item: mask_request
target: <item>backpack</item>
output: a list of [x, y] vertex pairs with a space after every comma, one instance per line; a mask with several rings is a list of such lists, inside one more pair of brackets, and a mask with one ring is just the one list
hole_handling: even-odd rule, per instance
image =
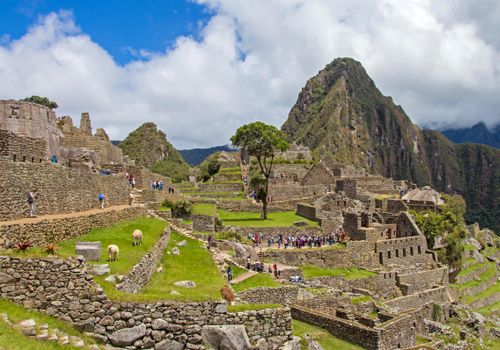
[[98, 197], [99, 200], [104, 200], [104, 194], [100, 193]]
[[31, 194], [28, 194], [27, 202], [30, 204], [32, 204], [34, 201], [33, 196], [32, 198]]

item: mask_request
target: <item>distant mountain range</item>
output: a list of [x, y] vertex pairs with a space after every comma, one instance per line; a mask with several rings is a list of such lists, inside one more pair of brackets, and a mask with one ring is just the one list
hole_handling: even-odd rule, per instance
[[179, 150], [179, 152], [182, 156], [186, 162], [193, 166], [199, 165], [204, 160], [210, 155], [216, 152], [224, 151], [231, 152], [236, 150], [227, 144], [223, 146], [217, 146], [209, 148], [199, 148], [193, 149]]
[[481, 122], [469, 128], [451, 129], [440, 130], [447, 138], [456, 143], [478, 143], [488, 145], [496, 148], [500, 148], [500, 124], [498, 125], [491, 131], [486, 127], [484, 123]]

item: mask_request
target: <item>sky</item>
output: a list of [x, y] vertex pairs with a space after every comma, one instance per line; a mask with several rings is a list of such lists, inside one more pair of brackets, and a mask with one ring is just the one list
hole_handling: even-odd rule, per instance
[[45, 96], [59, 103], [58, 116], [70, 115], [76, 125], [82, 112], [90, 112], [94, 129], [103, 126], [112, 139], [121, 139], [144, 122], [153, 121], [166, 133], [169, 140], [179, 149], [227, 144], [237, 127], [258, 119], [281, 127], [305, 82], [336, 57], [351, 57], [361, 62], [381, 91], [403, 107], [412, 120], [424, 128], [466, 127], [482, 121], [491, 128], [500, 122], [500, 0], [405, 0], [155, 0], [73, 0], [1, 0], [0, 5], [0, 99], [18, 99], [33, 95]]

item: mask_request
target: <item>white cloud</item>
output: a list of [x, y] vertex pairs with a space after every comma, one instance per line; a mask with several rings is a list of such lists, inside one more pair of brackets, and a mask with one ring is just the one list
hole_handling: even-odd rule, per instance
[[139, 59], [124, 66], [117, 65], [109, 54], [78, 28], [69, 13], [50, 14], [39, 21], [19, 40], [4, 39], [0, 44], [0, 98], [21, 98], [34, 94], [48, 96], [60, 104], [59, 115], [70, 114], [77, 120], [81, 112], [89, 111], [95, 127], [105, 127], [112, 138], [121, 138], [144, 121], [155, 121], [171, 140], [178, 148], [224, 144], [239, 125], [259, 119], [281, 126], [305, 81], [337, 56], [350, 56], [361, 61], [383, 93], [393, 96], [396, 103], [401, 104], [416, 123], [422, 124], [467, 126], [481, 120], [492, 126], [500, 121], [500, 44], [491, 31], [500, 31], [500, 18], [491, 14], [500, 12], [500, 6], [494, 1], [488, 1], [489, 7], [474, 8], [472, 0], [453, 1], [408, 0], [403, 3], [395, 0], [306, 0], [198, 0], [200, 4], [208, 7], [216, 13], [202, 31], [198, 41], [190, 37], [179, 37], [173, 47], [164, 52], [148, 52], [135, 47]]

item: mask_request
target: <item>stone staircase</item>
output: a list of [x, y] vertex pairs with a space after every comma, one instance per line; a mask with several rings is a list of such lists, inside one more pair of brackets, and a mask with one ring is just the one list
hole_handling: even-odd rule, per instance
[[146, 204], [145, 200], [142, 193], [144, 191], [141, 189], [135, 188], [131, 191], [132, 195], [132, 205], [135, 206], [145, 206]]
[[86, 344], [84, 340], [81, 337], [69, 335], [56, 328], [50, 328], [48, 324], [42, 324], [37, 326], [36, 321], [32, 319], [27, 319], [13, 324], [6, 313], [0, 313], [0, 319], [7, 324], [20, 331], [25, 336], [41, 341], [56, 343], [60, 345], [91, 350], [98, 350], [102, 348], [96, 344]]

